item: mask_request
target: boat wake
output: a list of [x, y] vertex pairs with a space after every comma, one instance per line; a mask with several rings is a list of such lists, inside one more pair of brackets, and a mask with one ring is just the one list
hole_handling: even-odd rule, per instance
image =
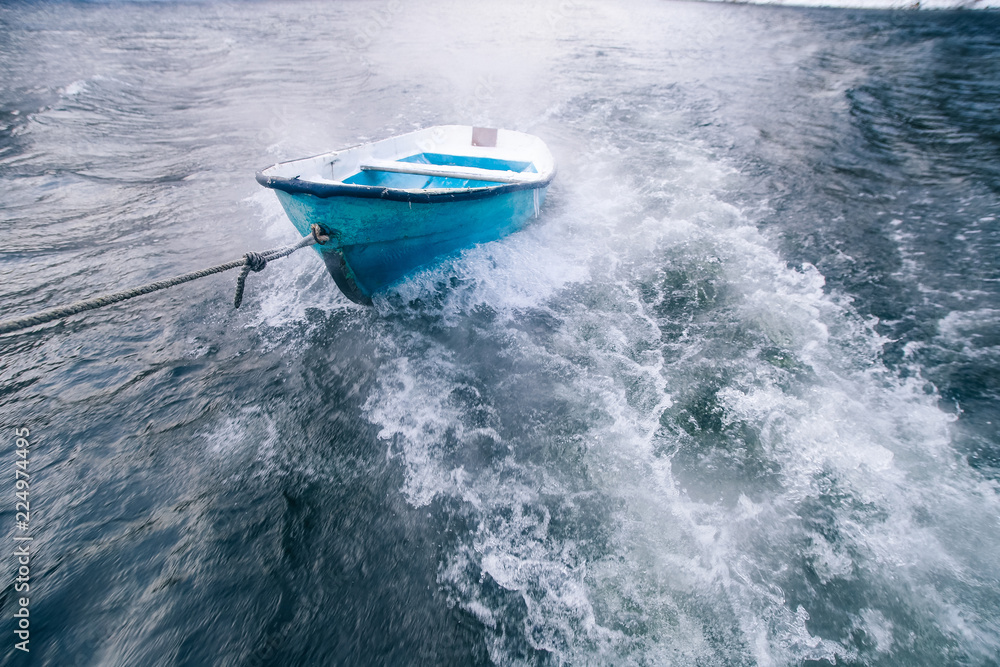
[[[543, 653], [577, 665], [606, 660], [618, 664], [797, 664], [807, 660], [879, 662], [880, 656], [921, 656], [924, 644], [956, 646], [973, 661], [999, 651], [995, 621], [976, 614], [996, 602], [989, 581], [1000, 569], [996, 531], [978, 531], [981, 520], [1000, 514], [995, 485], [978, 477], [951, 448], [948, 416], [918, 379], [902, 379], [879, 362], [883, 339], [842, 300], [824, 293], [824, 279], [813, 267], [788, 268], [747, 216], [715, 195], [736, 175], [693, 147], [681, 150], [676, 180], [599, 195], [589, 168], [614, 172], [619, 155], [593, 154], [590, 167], [575, 165], [553, 193], [553, 208], [541, 224], [515, 237], [467, 251], [459, 260], [425, 272], [383, 297], [380, 345], [389, 362], [365, 408], [391, 453], [407, 470], [404, 491], [412, 505], [432, 507], [449, 539], [437, 578], [455, 604], [487, 626], [490, 658], [497, 664], [531, 664]], [[895, 630], [921, 626], [926, 637]]]

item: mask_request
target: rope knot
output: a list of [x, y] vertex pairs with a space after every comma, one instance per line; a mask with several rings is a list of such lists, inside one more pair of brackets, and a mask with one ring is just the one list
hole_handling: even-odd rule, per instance
[[262, 254], [255, 252], [247, 252], [245, 255], [245, 265], [250, 271], [259, 272], [265, 268], [267, 264], [267, 259]]
[[259, 272], [267, 266], [268, 260], [263, 254], [251, 251], [246, 253], [244, 257], [244, 264], [240, 273], [237, 279], [236, 293], [234, 299], [234, 307], [239, 308], [242, 302], [246, 278], [251, 271], [255, 272]]

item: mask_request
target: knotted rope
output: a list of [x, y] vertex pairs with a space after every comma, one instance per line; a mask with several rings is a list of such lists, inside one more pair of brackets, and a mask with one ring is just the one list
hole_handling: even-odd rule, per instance
[[249, 252], [244, 255], [245, 263], [237, 279], [237, 283], [234, 302], [234, 307], [238, 309], [241, 305], [244, 291], [245, 281], [250, 271], [259, 272], [265, 268], [268, 260], [261, 254], [254, 252]]
[[251, 271], [259, 271], [266, 267], [267, 262], [287, 256], [304, 247], [328, 242], [329, 238], [318, 225], [312, 225], [312, 232], [295, 244], [258, 253], [248, 252], [243, 257], [220, 265], [188, 273], [127, 290], [101, 296], [50, 309], [26, 316], [0, 322], [0, 334], [11, 332], [45, 323], [81, 312], [106, 306], [238, 267], [244, 267], [237, 281], [237, 288], [234, 306], [239, 309], [241, 303], [247, 274]]

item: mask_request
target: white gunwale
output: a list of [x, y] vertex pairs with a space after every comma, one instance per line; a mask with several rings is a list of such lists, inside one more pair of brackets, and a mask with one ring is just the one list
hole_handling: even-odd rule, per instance
[[495, 170], [473, 167], [464, 167], [402, 162], [390, 160], [369, 159], [360, 165], [361, 171], [377, 171], [432, 176], [505, 183], [528, 183], [540, 180], [541, 175], [537, 173], [522, 173], [506, 170]]
[[[401, 173], [421, 173], [409, 170], [417, 169], [436, 170], [428, 176], [451, 176], [494, 183], [493, 188], [509, 185], [530, 185], [550, 180], [554, 171], [554, 163], [551, 153], [539, 138], [519, 132], [499, 129], [497, 146], [488, 147], [476, 146], [471, 143], [473, 128], [469, 126], [438, 126], [370, 143], [330, 152], [307, 158], [280, 163], [262, 171], [262, 177], [294, 179], [324, 185], [342, 184], [346, 187], [363, 189], [370, 186], [344, 184], [345, 180], [362, 171], [364, 166], [382, 167], [395, 165], [394, 171]], [[520, 172], [445, 165], [397, 162], [401, 159], [422, 152], [515, 161], [531, 161], [534, 165], [536, 172]], [[480, 190], [483, 186], [448, 188], [452, 191]], [[416, 189], [429, 194], [438, 191], [433, 189]], [[455, 173], [440, 173], [435, 169], [447, 169]]]

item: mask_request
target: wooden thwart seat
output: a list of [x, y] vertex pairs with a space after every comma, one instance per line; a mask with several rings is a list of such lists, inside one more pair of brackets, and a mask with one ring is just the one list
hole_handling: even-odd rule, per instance
[[521, 173], [510, 171], [502, 171], [479, 168], [402, 162], [390, 160], [369, 159], [359, 167], [363, 171], [378, 171], [421, 175], [504, 183], [522, 183], [529, 182], [539, 179], [539, 173]]

